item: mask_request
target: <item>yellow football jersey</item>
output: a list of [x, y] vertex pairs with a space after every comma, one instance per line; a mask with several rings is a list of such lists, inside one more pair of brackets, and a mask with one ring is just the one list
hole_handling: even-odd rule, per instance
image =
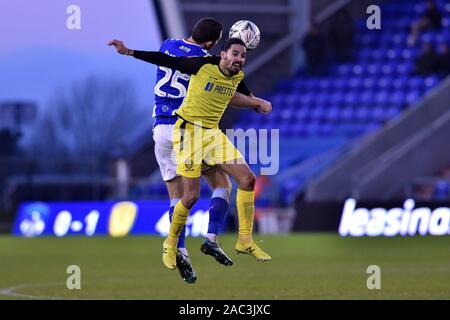
[[223, 73], [219, 67], [220, 57], [172, 57], [160, 52], [152, 51], [153, 52], [135, 51], [133, 57], [158, 65], [178, 70], [191, 76], [187, 93], [185, 98], [181, 106], [176, 113], [179, 117], [191, 123], [195, 123], [205, 128], [217, 128], [220, 120], [231, 99], [237, 91], [246, 95], [251, 94], [243, 81], [244, 73], [242, 70], [237, 74], [232, 76], [228, 76]]
[[176, 113], [182, 118], [190, 122], [201, 122], [201, 126], [208, 128], [216, 128], [227, 106], [234, 94], [240, 82], [244, 78], [244, 74], [241, 70], [238, 74], [231, 77], [225, 76], [221, 71], [218, 65], [214, 64], [206, 64], [201, 67], [197, 73], [192, 75], [190, 81], [186, 96], [181, 106]]

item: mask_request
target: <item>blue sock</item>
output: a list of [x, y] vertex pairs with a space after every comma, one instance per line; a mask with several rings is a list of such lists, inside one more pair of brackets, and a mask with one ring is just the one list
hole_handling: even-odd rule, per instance
[[[183, 229], [178, 239], [177, 249], [178, 248], [185, 248], [185, 235], [186, 227], [183, 227]], [[169, 213], [169, 217], [171, 223], [174, 210], [176, 203], [180, 200], [177, 198], [171, 200], [170, 204]]]
[[210, 203], [208, 233], [212, 233], [218, 235], [222, 230], [226, 218], [226, 214], [229, 207], [229, 203], [228, 199], [229, 197], [227, 188], [216, 188], [213, 192]]

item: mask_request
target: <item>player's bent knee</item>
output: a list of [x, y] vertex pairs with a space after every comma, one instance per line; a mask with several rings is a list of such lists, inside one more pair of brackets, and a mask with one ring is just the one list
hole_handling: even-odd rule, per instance
[[240, 178], [238, 182], [239, 186], [240, 189], [247, 190], [253, 190], [255, 185], [256, 179], [256, 178], [253, 172], [250, 171], [241, 177]]
[[190, 193], [183, 195], [183, 204], [189, 209], [190, 209], [194, 206], [197, 201], [199, 197], [199, 195], [197, 194], [188, 194]]

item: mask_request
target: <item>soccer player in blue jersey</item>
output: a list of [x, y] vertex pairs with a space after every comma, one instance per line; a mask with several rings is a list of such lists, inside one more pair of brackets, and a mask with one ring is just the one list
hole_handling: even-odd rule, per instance
[[[183, 195], [183, 187], [181, 178], [176, 172], [176, 161], [173, 146], [173, 133], [174, 125], [178, 119], [175, 113], [181, 105], [186, 94], [189, 82], [190, 76], [177, 70], [158, 66], [157, 71], [156, 85], [154, 90], [155, 96], [155, 105], [153, 113], [155, 120], [153, 131], [153, 138], [155, 142], [155, 155], [160, 168], [162, 177], [166, 184], [169, 193], [170, 203], [169, 216], [172, 221], [173, 210], [176, 204]], [[220, 263], [227, 266], [231, 266], [233, 262], [225, 253], [217, 242], [217, 236], [223, 226], [229, 205], [229, 198], [232, 186], [227, 174], [215, 166], [209, 167], [205, 165], [202, 171], [203, 176], [213, 191], [211, 198], [209, 212], [210, 216], [207, 237], [201, 246], [201, 252], [212, 256]], [[222, 24], [217, 20], [210, 18], [203, 18], [196, 23], [188, 39], [167, 39], [161, 46], [159, 51], [171, 56], [181, 57], [208, 56], [208, 51], [218, 43], [222, 36]], [[194, 283], [197, 277], [188, 256], [188, 252], [185, 246], [185, 230], [182, 230], [177, 246], [178, 249], [176, 263], [181, 276], [187, 283]], [[248, 105], [247, 96], [237, 92], [230, 103], [235, 106], [244, 107]], [[108, 44], [117, 47], [119, 53], [126, 54], [127, 49], [120, 40]]]

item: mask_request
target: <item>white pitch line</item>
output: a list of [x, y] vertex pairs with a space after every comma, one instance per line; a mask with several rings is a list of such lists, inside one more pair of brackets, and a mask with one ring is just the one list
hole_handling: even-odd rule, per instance
[[43, 300], [68, 300], [65, 298], [59, 297], [43, 296], [39, 296], [26, 294], [18, 292], [17, 291], [17, 290], [26, 288], [39, 287], [45, 287], [59, 285], [62, 283], [58, 282], [60, 283], [53, 283], [31, 284], [25, 284], [11, 287], [7, 288], [0, 288], [0, 295], [8, 296], [18, 298], [34, 299]]

